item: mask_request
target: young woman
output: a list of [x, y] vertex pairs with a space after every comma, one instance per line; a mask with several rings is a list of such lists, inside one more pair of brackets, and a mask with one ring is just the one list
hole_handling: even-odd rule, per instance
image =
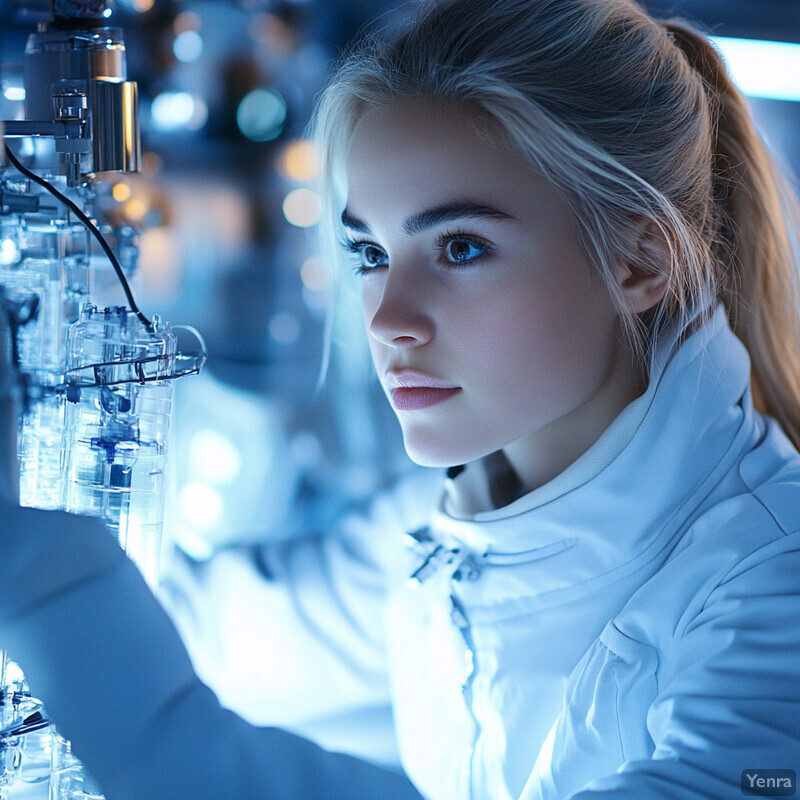
[[800, 423], [800, 338], [796, 206], [714, 48], [683, 22], [656, 22], [631, 0], [448, 0], [425, 7], [411, 28], [389, 42], [370, 37], [344, 60], [321, 102], [314, 125], [323, 163], [328, 238], [356, 268], [374, 366], [398, 417], [411, 459], [444, 471], [424, 475], [377, 499], [370, 518], [345, 520], [333, 535], [251, 551], [223, 551], [204, 565], [185, 564], [171, 579], [167, 602], [210, 692], [199, 681], [176, 635], [134, 570], [100, 528], [66, 515], [7, 509], [1, 539], [0, 638], [22, 663], [33, 687], [112, 798], [376, 796], [369, 784], [338, 779], [319, 749], [265, 724], [291, 728], [330, 748], [403, 767], [421, 793], [432, 800], [731, 798], [773, 769], [796, 770], [800, 756]]

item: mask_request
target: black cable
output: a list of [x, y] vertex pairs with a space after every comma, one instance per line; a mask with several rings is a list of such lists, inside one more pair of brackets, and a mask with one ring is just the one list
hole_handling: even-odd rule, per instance
[[45, 189], [60, 201], [69, 207], [77, 217], [88, 229], [98, 242], [111, 263], [116, 273], [131, 309], [139, 319], [148, 329], [152, 329], [152, 324], [138, 308], [122, 268], [116, 256], [110, 246], [94, 223], [77, 205], [48, 182], [21, 164], [6, 143], [5, 151], [10, 162], [19, 172]]

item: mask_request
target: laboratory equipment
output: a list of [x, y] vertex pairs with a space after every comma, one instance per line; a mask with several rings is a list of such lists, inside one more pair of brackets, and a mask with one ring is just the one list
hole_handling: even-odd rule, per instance
[[[164, 492], [164, 479], [173, 379], [200, 371], [205, 360], [205, 345], [196, 330], [145, 317], [135, 303], [127, 281], [137, 262], [130, 229], [110, 231], [127, 244], [118, 258], [93, 219], [97, 173], [138, 171], [140, 156], [136, 84], [127, 80], [124, 39], [119, 29], [108, 25], [111, 3], [94, 0], [51, 0], [49, 12], [28, 40], [24, 61], [26, 118], [0, 122], [0, 425], [0, 487], [7, 499], [42, 509], [60, 509], [99, 516], [154, 587], [157, 579]], [[0, 641], [0, 800], [13, 797], [21, 783], [48, 785], [51, 800], [102, 799], [102, 792], [72, 754], [70, 744], [57, 733], [41, 703], [30, 692], [22, 672], [3, 650]], [[130, 305], [102, 308], [92, 303], [95, 242], [111, 263]]]

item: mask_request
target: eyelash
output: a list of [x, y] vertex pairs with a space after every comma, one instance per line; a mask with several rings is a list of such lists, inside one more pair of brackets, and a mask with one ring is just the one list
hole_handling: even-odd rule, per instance
[[[445, 231], [437, 237], [435, 244], [437, 250], [443, 253], [447, 246], [457, 241], [466, 243], [484, 251], [462, 264], [446, 260], [444, 261], [450, 269], [456, 270], [465, 269], [492, 253], [492, 248], [484, 239], [458, 229], [453, 231]], [[341, 242], [342, 248], [354, 256], [354, 272], [358, 275], [362, 276], [378, 268], [376, 267], [364, 267], [360, 260], [364, 248], [371, 246], [383, 251], [380, 246], [370, 240], [357, 240], [345, 235]]]

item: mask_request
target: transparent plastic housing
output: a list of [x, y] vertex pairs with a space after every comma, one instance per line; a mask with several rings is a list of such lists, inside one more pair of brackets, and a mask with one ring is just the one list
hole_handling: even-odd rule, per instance
[[156, 318], [149, 330], [127, 308], [98, 309], [86, 304], [79, 320], [70, 330], [67, 345], [67, 394], [64, 450], [66, 485], [65, 510], [100, 517], [154, 588], [157, 581], [165, 486], [164, 482], [173, 384], [165, 378], [171, 374], [177, 349], [176, 336]]
[[63, 479], [61, 470], [62, 446], [65, 401], [63, 395], [48, 395], [33, 401], [28, 413], [24, 415], [18, 444], [20, 460], [20, 501], [22, 505], [50, 510], [63, 508]]
[[[0, 220], [0, 281], [7, 297], [20, 300], [35, 298], [38, 306], [35, 317], [19, 329], [18, 342], [20, 366], [34, 384], [44, 390], [61, 385], [64, 378], [66, 337], [70, 326], [77, 321], [81, 307], [90, 293], [90, 249], [87, 231], [83, 225], [65, 220], [11, 215]], [[24, 505], [47, 509], [62, 508], [61, 452], [64, 411], [64, 397], [45, 391], [39, 397], [34, 396], [24, 417], [19, 442], [20, 470], [20, 502]]]
[[49, 778], [49, 800], [104, 800], [104, 796], [98, 784], [88, 773], [81, 763], [72, 753], [71, 743], [56, 733], [52, 736], [51, 757], [51, 766]]
[[50, 220], [10, 217], [2, 220], [0, 248], [5, 255], [0, 261], [0, 281], [9, 296], [36, 296], [40, 302], [36, 318], [20, 329], [19, 346], [21, 367], [43, 385], [55, 385], [61, 381], [64, 365], [65, 342], [69, 327], [78, 319], [81, 308], [88, 298], [90, 290], [90, 247], [87, 229], [79, 223], [60, 219]]

